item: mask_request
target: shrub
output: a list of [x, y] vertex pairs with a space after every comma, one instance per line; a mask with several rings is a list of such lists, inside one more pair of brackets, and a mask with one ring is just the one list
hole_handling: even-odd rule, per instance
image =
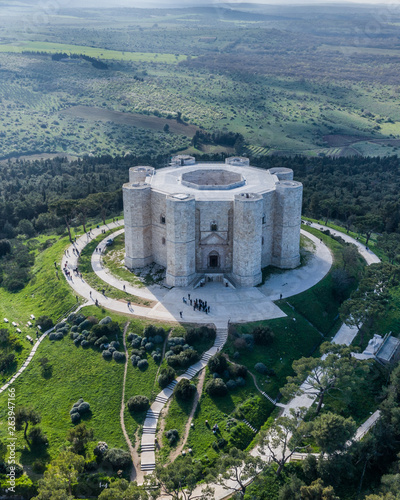
[[129, 453], [121, 449], [116, 448], [108, 449], [104, 456], [104, 462], [110, 464], [115, 471], [120, 469], [124, 470], [130, 467], [132, 462], [131, 457]]
[[82, 401], [78, 407], [78, 410], [80, 414], [86, 413], [90, 411], [90, 405], [89, 403], [84, 401], [83, 403]]
[[131, 358], [132, 365], [135, 367], [137, 366], [139, 361], [141, 360], [140, 356], [134, 355], [132, 355]]
[[126, 357], [125, 353], [118, 351], [114, 351], [112, 355], [113, 359], [117, 362], [124, 362], [126, 358]]
[[245, 450], [252, 440], [254, 435], [251, 429], [244, 424], [240, 422], [237, 426], [234, 427], [230, 434], [229, 443], [231, 447], [235, 447], [241, 450]]
[[116, 348], [114, 349], [119, 349], [120, 345], [121, 344], [117, 341], [111, 341], [110, 344], [110, 346]]
[[103, 336], [99, 338], [94, 342], [95, 347], [96, 346], [100, 346], [102, 344], [107, 344], [108, 342], [108, 338], [105, 336]]
[[81, 344], [82, 348], [86, 348], [90, 346], [90, 342], [84, 339], [84, 340], [81, 341]]
[[239, 377], [244, 378], [246, 378], [247, 374], [247, 367], [243, 365], [239, 365], [237, 364], [235, 365], [230, 365], [229, 367], [229, 371], [232, 377], [235, 378]]
[[215, 329], [206, 326], [202, 326], [198, 328], [191, 328], [187, 330], [184, 337], [186, 343], [190, 344], [194, 344], [195, 342], [207, 340], [208, 341], [214, 340], [216, 336], [216, 332]]
[[165, 432], [165, 436], [166, 436], [170, 445], [171, 446], [175, 444], [178, 440], [179, 438], [179, 434], [177, 429], [172, 429]]
[[106, 442], [103, 442], [99, 441], [97, 445], [94, 449], [93, 452], [95, 456], [101, 456], [101, 457], [105, 454], [108, 449], [108, 446]]
[[246, 340], [242, 337], [235, 339], [234, 343], [234, 347], [239, 350], [247, 349], [247, 345]]
[[28, 435], [31, 445], [32, 446], [37, 448], [43, 446], [48, 445], [48, 439], [46, 435], [45, 435], [40, 427], [36, 426], [33, 426]]
[[80, 420], [81, 416], [80, 416], [79, 412], [75, 412], [70, 415], [71, 419], [71, 422], [74, 424], [76, 424], [80, 422]]
[[73, 325], [71, 328], [71, 332], [78, 332], [78, 327], [77, 325]]
[[161, 362], [162, 357], [160, 353], [155, 353], [151, 355], [153, 356], [152, 357], [155, 363], [158, 364]]
[[142, 359], [137, 363], [137, 367], [142, 371], [145, 371], [148, 367], [149, 365], [147, 360], [146, 359]]
[[112, 357], [112, 352], [108, 351], [110, 350], [107, 350], [107, 349], [102, 351], [102, 355], [104, 359], [111, 359]]
[[67, 333], [68, 335], [69, 330], [68, 326], [61, 328], [57, 330], [57, 333], [59, 333], [63, 334], [64, 337]]
[[266, 326], [257, 326], [252, 332], [255, 344], [260, 345], [269, 345], [273, 342], [274, 338], [274, 333], [270, 327]]
[[135, 334], [131, 332], [131, 334], [130, 332], [127, 336], [127, 341], [130, 342], [132, 341], [135, 335]]
[[41, 327], [42, 331], [45, 332], [51, 328], [53, 327], [53, 320], [49, 317], [45, 315], [41, 316], [36, 320], [36, 325]]
[[57, 333], [53, 332], [51, 333], [50, 333], [48, 337], [50, 341], [54, 341], [58, 339], [56, 339], [56, 334]]
[[84, 315], [80, 313], [81, 314], [76, 315], [74, 321], [75, 325], [78, 325], [87, 318]]
[[64, 328], [66, 326], [66, 322], [61, 322], [55, 325], [55, 330], [59, 330], [60, 328]]
[[164, 337], [160, 335], [155, 335], [153, 339], [153, 341], [155, 344], [159, 344], [163, 342], [164, 341]]
[[102, 325], [106, 325], [112, 322], [112, 319], [108, 316], [105, 317], [99, 321], [99, 324]]
[[132, 339], [131, 346], [134, 348], [139, 348], [141, 345], [141, 339], [140, 337], [136, 337]]
[[224, 371], [228, 368], [228, 363], [226, 358], [220, 351], [210, 358], [210, 359], [208, 363], [209, 369], [212, 372], [216, 372], [222, 375]]
[[164, 388], [170, 384], [175, 378], [175, 372], [172, 368], [168, 366], [168, 367], [162, 369], [160, 373], [160, 375], [158, 379], [158, 382], [161, 388]]
[[109, 346], [108, 350], [110, 351], [108, 352], [114, 353], [116, 351], [115, 347]]
[[38, 474], [43, 474], [46, 469], [47, 464], [46, 463], [43, 459], [37, 459], [33, 462], [32, 467], [33, 471]]
[[87, 319], [86, 319], [80, 323], [78, 329], [79, 331], [86, 330], [90, 330], [94, 324], [91, 322]]
[[193, 384], [187, 379], [181, 379], [175, 387], [174, 390], [174, 394], [178, 399], [185, 400], [189, 400], [192, 398], [196, 391], [196, 386]]
[[218, 378], [209, 381], [206, 386], [206, 392], [211, 396], [223, 396], [227, 394], [228, 390], [226, 385], [222, 379]]
[[260, 362], [255, 364], [254, 369], [259, 373], [263, 374], [267, 374], [268, 370], [266, 366], [262, 363]]
[[146, 351], [149, 352], [153, 350], [154, 348], [154, 344], [151, 342], [149, 342], [144, 346]]
[[129, 399], [127, 404], [129, 411], [136, 412], [142, 412], [146, 410], [150, 407], [150, 404], [149, 400], [146, 396], [142, 395], [137, 395], [135, 396], [134, 396]]
[[154, 337], [158, 335], [159, 336], [163, 339], [165, 338], [165, 333], [164, 329], [160, 327], [156, 327], [153, 325], [149, 325], [144, 329], [143, 334], [143, 336], [146, 337]]
[[94, 325], [94, 324], [98, 324], [99, 322], [98, 318], [94, 316], [88, 316], [87, 319], [89, 321]]
[[240, 377], [238, 377], [235, 382], [238, 387], [242, 387], [246, 385], [246, 382], [244, 378]]
[[233, 380], [228, 380], [226, 384], [226, 385], [228, 389], [229, 390], [233, 390], [237, 388], [237, 385], [235, 381]]

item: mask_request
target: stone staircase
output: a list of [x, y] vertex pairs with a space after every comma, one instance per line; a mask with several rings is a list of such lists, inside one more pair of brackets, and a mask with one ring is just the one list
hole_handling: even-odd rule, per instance
[[187, 369], [185, 373], [173, 381], [157, 395], [154, 402], [146, 413], [146, 417], [143, 426], [141, 444], [141, 470], [145, 472], [152, 472], [155, 468], [155, 438], [158, 421], [161, 411], [172, 395], [173, 391], [179, 380], [184, 379], [191, 380], [205, 367], [212, 356], [222, 349], [228, 337], [228, 331], [227, 327], [221, 328], [217, 328], [216, 338], [213, 347], [204, 353], [199, 361]]
[[246, 419], [241, 420], [244, 421], [242, 422], [246, 424], [244, 425], [246, 425], [255, 433], [256, 433], [259, 431], [251, 425]]

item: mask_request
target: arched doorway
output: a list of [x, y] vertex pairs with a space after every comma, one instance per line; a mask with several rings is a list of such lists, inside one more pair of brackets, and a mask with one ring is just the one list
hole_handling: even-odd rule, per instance
[[208, 267], [211, 269], [218, 269], [220, 266], [220, 257], [218, 253], [219, 252], [213, 251], [209, 253], [208, 258]]

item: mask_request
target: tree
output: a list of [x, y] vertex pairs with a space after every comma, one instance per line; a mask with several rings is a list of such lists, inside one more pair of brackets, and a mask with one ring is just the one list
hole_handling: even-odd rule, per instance
[[[344, 302], [340, 309], [340, 315], [342, 320], [349, 326], [356, 326], [359, 331], [364, 324], [366, 328], [371, 328], [375, 320], [386, 312], [387, 308], [390, 303], [390, 289], [398, 285], [400, 281], [400, 267], [387, 263], [372, 264], [366, 268], [364, 276], [360, 283], [358, 288], [351, 296], [351, 298]], [[362, 336], [360, 343], [364, 340]]]
[[44, 478], [38, 481], [38, 495], [32, 500], [69, 500], [75, 498], [72, 494], [72, 485], [77, 481], [79, 473], [83, 471], [85, 461], [84, 458], [69, 451], [63, 451], [57, 458], [52, 461], [44, 474]]
[[129, 399], [127, 404], [129, 411], [134, 412], [142, 412], [148, 409], [150, 405], [149, 399], [145, 396], [143, 395], [138, 395], [134, 396]]
[[185, 400], [190, 400], [196, 392], [196, 386], [193, 384], [187, 379], [181, 379], [175, 387], [174, 390], [174, 394], [178, 399]]
[[377, 240], [377, 244], [378, 248], [382, 249], [387, 256], [391, 265], [400, 260], [400, 233], [384, 233], [378, 236]]
[[[103, 490], [98, 497], [99, 500], [148, 500], [149, 496], [143, 486], [139, 486], [134, 482], [130, 483], [124, 479], [121, 479], [110, 483], [109, 487]], [[150, 498], [154, 498], [153, 496]]]
[[374, 215], [369, 214], [364, 216], [357, 217], [355, 221], [355, 225], [360, 233], [365, 235], [366, 239], [365, 245], [368, 246], [369, 241], [371, 236], [374, 231], [378, 231], [382, 229], [382, 220], [380, 216]]
[[76, 426], [68, 431], [67, 439], [71, 444], [71, 451], [76, 454], [85, 455], [85, 448], [88, 442], [93, 441], [93, 429], [87, 429], [85, 423], [81, 423]]
[[340, 396], [345, 397], [360, 379], [368, 370], [368, 366], [351, 356], [351, 347], [324, 342], [320, 348], [321, 354], [326, 355], [319, 359], [311, 357], [307, 358], [303, 357], [293, 362], [293, 369], [296, 374], [294, 377], [288, 377], [288, 384], [282, 389], [282, 393], [287, 396], [306, 394], [318, 398], [318, 403], [316, 413], [318, 415], [322, 406], [325, 395], [329, 393], [334, 389], [340, 389]]
[[24, 439], [28, 442], [27, 432], [29, 424], [35, 425], [41, 422], [41, 417], [39, 413], [32, 407], [18, 407], [15, 412], [15, 419], [17, 430], [21, 430], [23, 428], [23, 424], [25, 424], [24, 433]]
[[344, 450], [348, 441], [354, 434], [356, 430], [356, 422], [350, 417], [347, 419], [335, 413], [328, 412], [322, 414], [312, 422], [312, 431], [311, 433], [317, 445], [321, 450], [324, 453], [330, 454], [335, 452]]
[[9, 240], [5, 239], [1, 239], [0, 242], [0, 257], [2, 257], [7, 254], [10, 253], [11, 253], [11, 244]]
[[208, 487], [204, 487], [202, 491], [195, 492], [198, 480], [205, 479], [207, 483], [213, 478], [209, 477], [204, 478], [204, 473], [202, 464], [198, 461], [193, 461], [191, 457], [186, 457], [177, 460], [173, 463], [165, 467], [161, 464], [157, 464], [154, 472], [151, 477], [146, 478], [148, 482], [148, 487], [155, 492], [153, 488], [158, 488], [159, 493], [170, 497], [174, 500], [191, 500], [198, 499], [205, 500], [213, 498], [213, 491]]
[[261, 453], [269, 455], [270, 459], [278, 465], [276, 475], [279, 476], [285, 465], [294, 453], [299, 452], [304, 452], [308, 449], [309, 445], [303, 445], [304, 438], [310, 434], [310, 425], [302, 421], [305, 412], [299, 410], [297, 413], [291, 410], [291, 415], [277, 418], [266, 433], [262, 434], [260, 446]]
[[170, 128], [168, 123], [166, 123], [163, 128], [164, 132], [167, 133], [169, 132], [169, 128]]
[[228, 453], [221, 456], [218, 461], [219, 465], [216, 470], [216, 475], [215, 479], [217, 483], [222, 485], [224, 489], [236, 492], [240, 498], [244, 498], [246, 492], [246, 488], [262, 473], [265, 468], [266, 464], [262, 461], [260, 457], [254, 457], [248, 453], [247, 453], [236, 448], [231, 448]]
[[75, 216], [77, 212], [77, 202], [74, 200], [58, 200], [49, 204], [49, 209], [53, 212], [58, 216], [63, 218], [66, 225], [70, 241], [72, 243], [71, 227], [72, 221]]
[[228, 369], [228, 364], [226, 356], [220, 352], [218, 352], [210, 358], [208, 362], [208, 367], [210, 371], [210, 372], [215, 373], [223, 374], [224, 371]]
[[325, 486], [321, 478], [319, 478], [308, 486], [305, 485], [300, 487], [301, 499], [308, 500], [340, 500], [340, 498], [336, 496], [334, 490], [332, 486]]
[[272, 343], [274, 338], [274, 333], [272, 329], [270, 327], [266, 326], [257, 326], [252, 332], [254, 339], [255, 344], [264, 345], [268, 345]]

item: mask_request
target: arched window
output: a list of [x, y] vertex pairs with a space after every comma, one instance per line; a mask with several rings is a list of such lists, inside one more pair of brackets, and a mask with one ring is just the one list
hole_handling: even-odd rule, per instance
[[165, 245], [166, 241], [166, 240], [163, 236], [162, 238], [162, 244]]
[[166, 219], [165, 214], [161, 214], [160, 217], [160, 222], [161, 224], [165, 224], [166, 223]]
[[210, 225], [210, 230], [213, 231], [217, 231], [218, 229], [217, 223], [216, 221], [212, 221]]

